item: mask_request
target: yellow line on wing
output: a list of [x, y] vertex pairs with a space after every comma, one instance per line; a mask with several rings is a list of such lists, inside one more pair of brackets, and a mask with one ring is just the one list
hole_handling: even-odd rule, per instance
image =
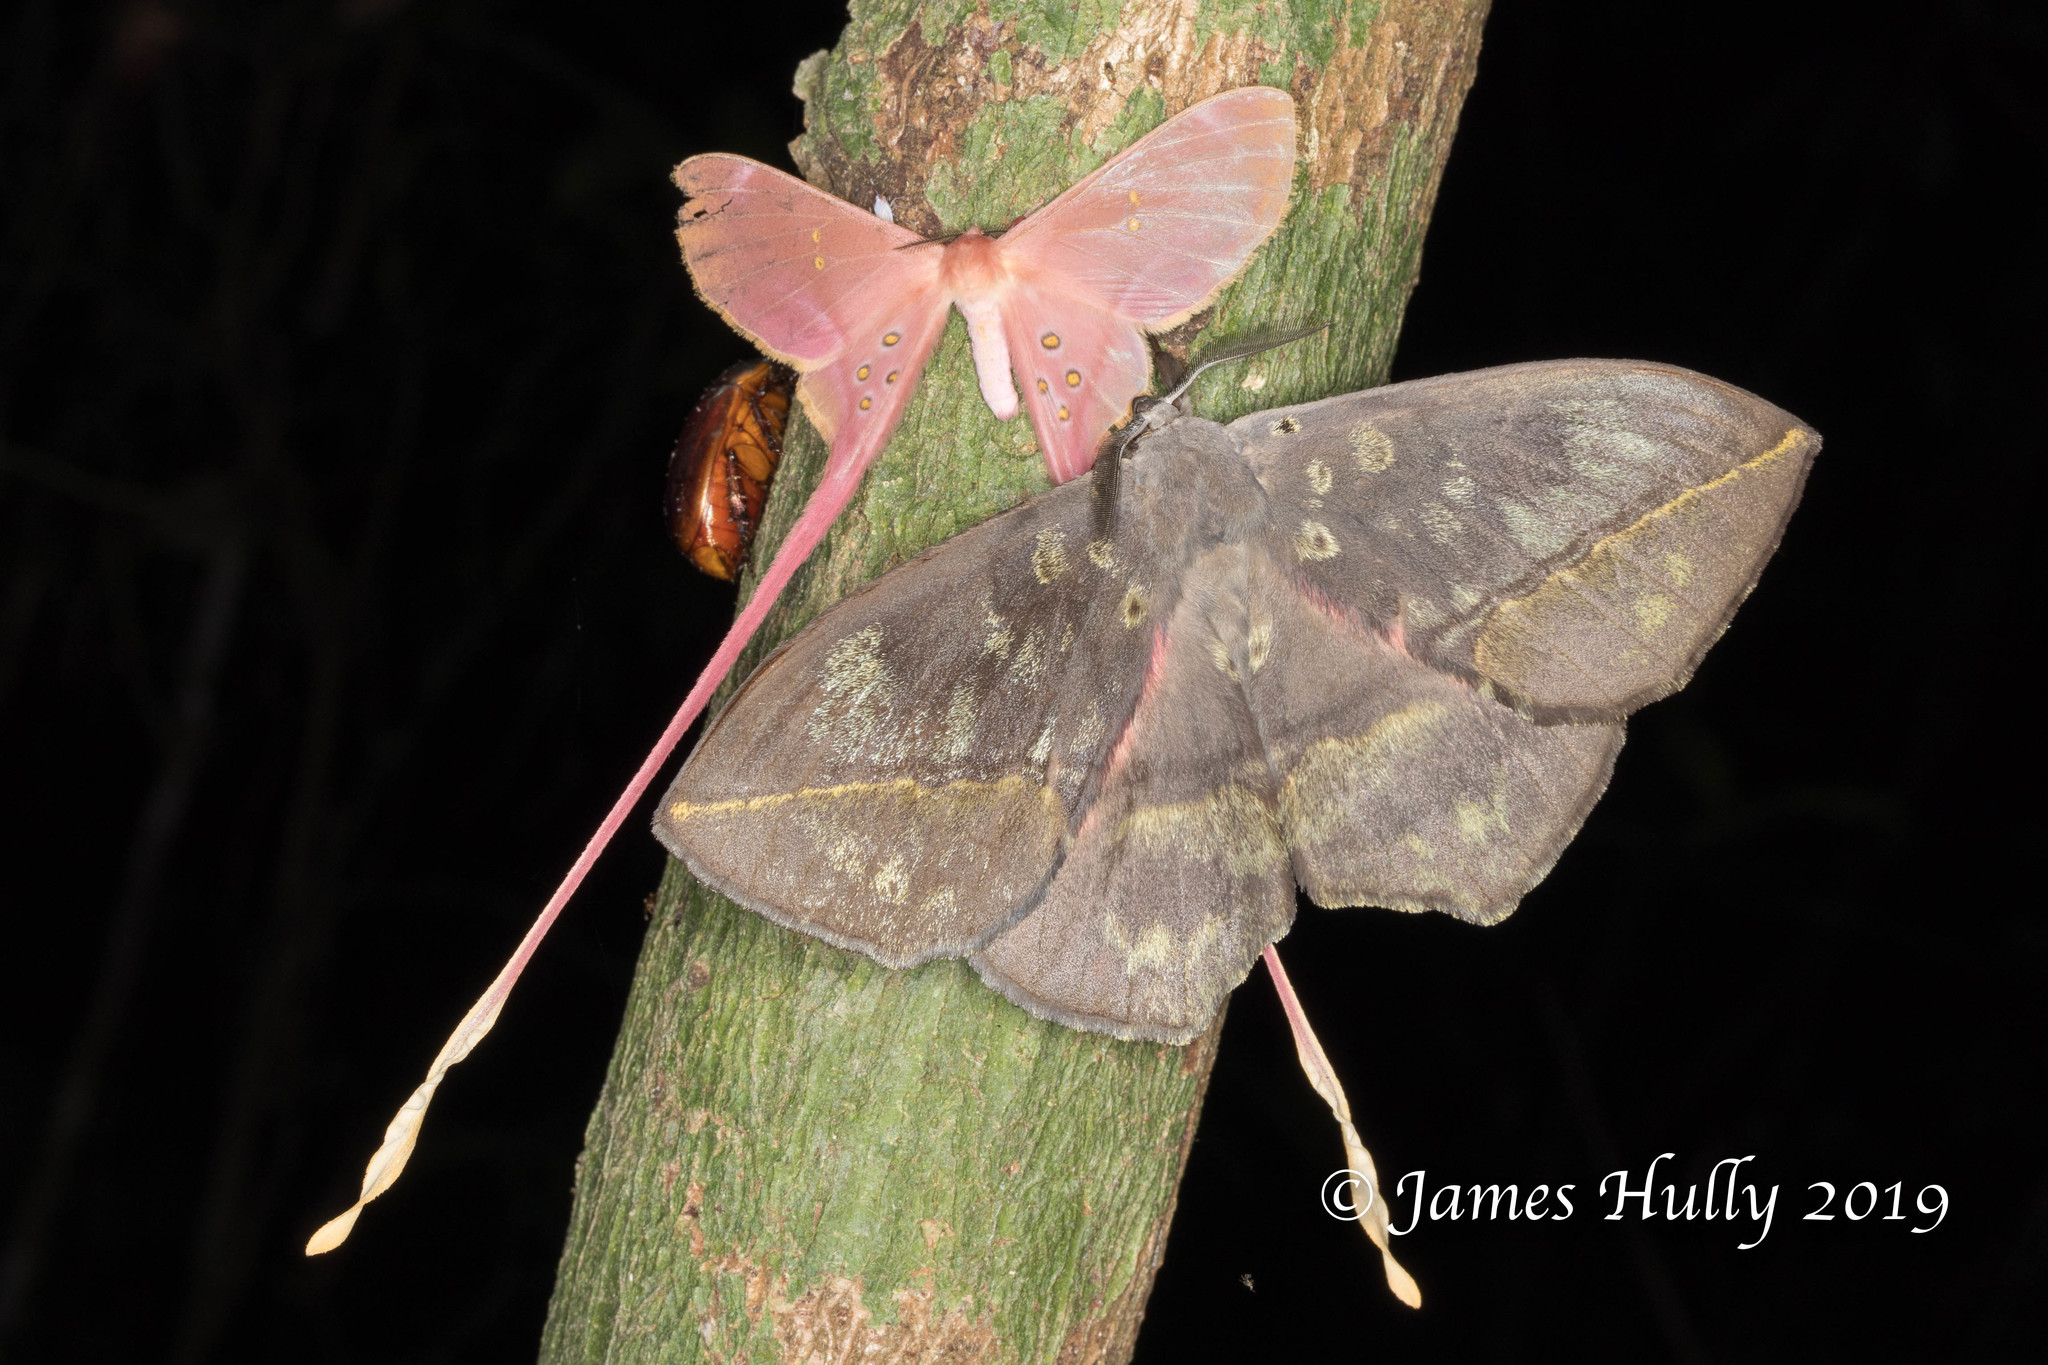
[[[708, 817], [773, 810], [791, 802], [828, 801], [887, 793], [919, 800], [944, 795], [958, 796], [1025, 787], [1028, 779], [1013, 774], [990, 782], [962, 779], [929, 788], [908, 777], [879, 782], [851, 782], [752, 797], [701, 803], [678, 801], [668, 807], [669, 818], [680, 821], [698, 817]], [[1049, 790], [1040, 786], [1039, 790], [1049, 796]]]

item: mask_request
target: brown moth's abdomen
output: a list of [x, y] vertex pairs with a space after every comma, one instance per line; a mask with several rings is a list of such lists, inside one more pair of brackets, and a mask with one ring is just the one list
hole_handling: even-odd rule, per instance
[[664, 502], [665, 516], [676, 544], [702, 572], [728, 582], [738, 578], [779, 460], [796, 377], [791, 368], [760, 358], [731, 366], [707, 389], [687, 418], [669, 461]]

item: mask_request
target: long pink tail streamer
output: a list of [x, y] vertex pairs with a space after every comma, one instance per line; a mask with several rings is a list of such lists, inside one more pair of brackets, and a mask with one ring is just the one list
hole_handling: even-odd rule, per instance
[[1340, 1126], [1350, 1170], [1365, 1177], [1370, 1204], [1360, 1212], [1358, 1220], [1371, 1241], [1380, 1250], [1389, 1287], [1402, 1304], [1419, 1309], [1422, 1299], [1418, 1284], [1397, 1262], [1390, 1251], [1390, 1220], [1375, 1166], [1353, 1123], [1347, 1097], [1303, 1010], [1274, 946], [1268, 945], [1262, 955], [1293, 1034], [1299, 1062], [1312, 1087], [1329, 1105]]
[[465, 1058], [494, 1025], [507, 997], [546, 934], [726, 676], [782, 591], [850, 499], [874, 450], [855, 450], [829, 462], [826, 476], [809, 500], [754, 591], [688, 695], [502, 969], [458, 1025], [431, 1064], [427, 1076], [388, 1125], [381, 1144], [368, 1163], [358, 1200], [348, 1209], [319, 1228], [305, 1246], [309, 1257], [334, 1249], [347, 1238], [364, 1206], [390, 1188], [402, 1171], [414, 1147], [427, 1107], [448, 1070]]

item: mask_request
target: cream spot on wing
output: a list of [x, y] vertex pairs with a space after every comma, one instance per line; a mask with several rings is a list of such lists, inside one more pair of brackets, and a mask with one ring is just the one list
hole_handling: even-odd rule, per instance
[[1105, 539], [1098, 539], [1090, 542], [1087, 552], [1090, 562], [1100, 569], [1108, 570], [1114, 566], [1113, 548], [1112, 543]]
[[1447, 615], [1440, 606], [1430, 599], [1418, 597], [1404, 599], [1402, 607], [1402, 616], [1405, 621], [1420, 629], [1430, 629], [1441, 624], [1447, 619]]
[[1042, 768], [1050, 755], [1053, 741], [1054, 726], [1052, 722], [1048, 721], [1038, 737], [1028, 755], [1034, 765]]
[[1036, 537], [1036, 545], [1031, 560], [1034, 573], [1041, 584], [1049, 584], [1067, 570], [1068, 564], [1061, 533], [1056, 527], [1048, 527], [1041, 530]]
[[1318, 497], [1329, 494], [1333, 483], [1333, 473], [1328, 465], [1319, 460], [1313, 460], [1306, 466], [1305, 473], [1310, 488]]
[[966, 758], [972, 750], [979, 719], [979, 702], [970, 684], [960, 683], [953, 689], [947, 710], [943, 731], [943, 754], [954, 761]]
[[1435, 855], [1435, 849], [1417, 833], [1411, 831], [1405, 836], [1404, 843], [1412, 853], [1421, 858], [1434, 860]]
[[957, 912], [957, 899], [953, 887], [943, 887], [926, 897], [917, 908], [917, 914], [922, 920], [949, 919]]
[[1186, 1008], [1228, 969], [1219, 959], [1220, 953], [1228, 951], [1229, 925], [1224, 916], [1208, 913], [1193, 930], [1176, 934], [1156, 922], [1135, 933], [1115, 914], [1106, 915], [1102, 930], [1105, 942], [1123, 957], [1123, 968], [1128, 986], [1156, 1005]]
[[907, 864], [900, 854], [889, 858], [881, 864], [872, 880], [872, 886], [878, 898], [891, 903], [902, 904], [907, 898], [910, 878]]
[[1645, 634], [1654, 634], [1664, 626], [1674, 613], [1676, 604], [1667, 596], [1652, 593], [1641, 596], [1633, 604], [1633, 611], [1638, 624]]
[[882, 654], [883, 631], [880, 626], [870, 626], [839, 641], [827, 655], [819, 688], [825, 698], [815, 707], [806, 728], [813, 739], [827, 745], [843, 758], [853, 756], [875, 734], [896, 694], [897, 686]]
[[1155, 924], [1143, 930], [1134, 939], [1120, 918], [1112, 914], [1105, 918], [1104, 937], [1125, 959], [1125, 975], [1135, 976], [1144, 971], [1156, 972], [1173, 964], [1176, 958], [1174, 941], [1163, 924]]
[[1294, 541], [1298, 557], [1304, 561], [1317, 561], [1329, 559], [1340, 553], [1341, 547], [1327, 526], [1319, 522], [1305, 519], [1301, 524]]
[[1013, 634], [1006, 620], [991, 609], [987, 611], [984, 623], [987, 631], [982, 651], [983, 656], [992, 655], [1008, 659]]
[[1387, 435], [1369, 423], [1361, 423], [1350, 432], [1349, 443], [1354, 459], [1361, 471], [1368, 475], [1381, 473], [1392, 467], [1395, 455], [1393, 443]]
[[1451, 509], [1439, 503], [1429, 503], [1420, 508], [1420, 516], [1430, 539], [1439, 545], [1448, 545], [1464, 531], [1463, 523]]
[[1448, 586], [1447, 590], [1454, 610], [1461, 613], [1469, 611], [1483, 600], [1483, 594], [1471, 586], [1453, 583]]
[[829, 837], [820, 843], [821, 854], [827, 863], [838, 871], [858, 875], [866, 865], [867, 842], [856, 837], [849, 832], [839, 831], [836, 837]]
[[1675, 586], [1682, 588], [1689, 584], [1693, 576], [1695, 567], [1689, 556], [1674, 552], [1665, 556], [1665, 567], [1667, 575]]
[[1059, 652], [1063, 654], [1068, 653], [1076, 637], [1076, 633], [1073, 625], [1070, 621], [1064, 625], [1061, 641], [1059, 647]]
[[1121, 604], [1121, 615], [1124, 626], [1128, 629], [1134, 628], [1144, 620], [1147, 606], [1147, 593], [1141, 585], [1133, 584], [1128, 589]]
[[1489, 803], [1462, 798], [1454, 803], [1454, 815], [1461, 838], [1467, 845], [1482, 846], [1509, 834], [1508, 801], [1504, 777], [1497, 774], [1495, 790]]
[[1029, 632], [1017, 650], [1009, 671], [1010, 679], [1021, 686], [1028, 686], [1036, 683], [1044, 673], [1045, 663], [1045, 637], [1043, 631], [1035, 629]]
[[1295, 434], [1301, 430], [1301, 425], [1295, 418], [1288, 416], [1273, 422], [1269, 429], [1271, 435], [1281, 436]]
[[1470, 506], [1475, 500], [1477, 485], [1470, 477], [1457, 476], [1444, 481], [1440, 488], [1444, 497], [1449, 501], [1462, 506]]
[[1547, 558], [1563, 549], [1573, 537], [1572, 523], [1562, 515], [1548, 515], [1534, 507], [1514, 499], [1503, 497], [1495, 500], [1495, 508], [1514, 540], [1525, 552], [1539, 559]]
[[814, 268], [821, 271], [824, 269], [825, 264], [824, 260], [821, 256], [814, 258]]
[[1211, 640], [1210, 651], [1212, 662], [1216, 669], [1227, 676], [1234, 682], [1239, 680], [1239, 675], [1230, 654], [1228, 646], [1221, 638]]
[[1253, 674], [1258, 673], [1270, 657], [1274, 636], [1272, 618], [1262, 613], [1254, 613], [1251, 618], [1247, 639], [1248, 663]]
[[1614, 399], [1596, 400], [1565, 400], [1549, 405], [1564, 421], [1563, 437], [1572, 471], [1607, 489], [1633, 490], [1644, 485], [1646, 475], [1664, 460], [1665, 447], [1631, 428], [1634, 420], [1630, 406]]
[[1068, 747], [1068, 752], [1076, 757], [1086, 755], [1100, 743], [1106, 732], [1106, 724], [1096, 704], [1091, 702], [1087, 712], [1076, 729]]

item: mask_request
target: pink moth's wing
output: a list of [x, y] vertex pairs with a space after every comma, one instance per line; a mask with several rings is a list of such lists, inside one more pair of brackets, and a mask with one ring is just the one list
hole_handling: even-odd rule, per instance
[[1170, 119], [1001, 237], [1005, 259], [1012, 268], [1156, 331], [1175, 325], [1205, 305], [1244, 268], [1252, 253], [1278, 225], [1287, 207], [1295, 160], [1294, 103], [1283, 90], [1249, 87], [1211, 98]]
[[[1089, 468], [1102, 430], [1117, 420], [1150, 375], [1142, 333], [1175, 326], [1214, 299], [1278, 225], [1287, 207], [1295, 161], [1294, 101], [1283, 90], [1249, 87], [1211, 98], [1170, 119], [1004, 235], [999, 242], [1012, 280], [1003, 307], [1012, 358], [1053, 476], [1064, 479]], [[1047, 335], [1061, 338], [1057, 350], [1041, 344]]]
[[883, 444], [945, 323], [947, 301], [939, 286], [940, 247], [760, 162], [714, 153], [691, 158], [676, 168], [674, 181], [687, 197], [676, 233], [697, 289], [706, 302], [765, 351], [800, 370], [799, 395], [839, 458], [857, 451], [863, 465]]
[[1052, 479], [1060, 483], [1089, 470], [1104, 433], [1126, 418], [1132, 397], [1147, 390], [1151, 374], [1151, 356], [1142, 330], [1136, 324], [1051, 288], [1012, 279], [1001, 306], [1010, 361]]

